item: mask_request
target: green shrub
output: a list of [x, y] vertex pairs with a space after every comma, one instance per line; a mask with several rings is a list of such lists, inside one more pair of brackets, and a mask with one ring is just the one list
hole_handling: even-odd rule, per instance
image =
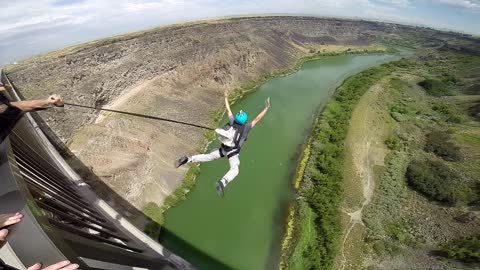
[[464, 118], [458, 115], [454, 115], [449, 117], [445, 120], [448, 121], [446, 122], [458, 124], [463, 123], [465, 122]]
[[385, 243], [385, 248], [387, 253], [391, 256], [396, 256], [402, 253], [402, 248], [397, 244], [393, 242], [387, 241]]
[[391, 107], [390, 108], [390, 114], [392, 118], [398, 122], [402, 122], [408, 120], [408, 115], [409, 111], [408, 107], [403, 104], [396, 104]]
[[386, 226], [386, 230], [390, 237], [395, 240], [401, 243], [409, 246], [414, 247], [418, 244], [417, 243], [413, 237], [407, 232], [407, 228], [406, 224], [402, 223], [391, 223]]
[[424, 149], [425, 151], [433, 153], [438, 156], [445, 160], [450, 161], [457, 161], [462, 160], [463, 157], [460, 151], [460, 148], [450, 141], [451, 139], [451, 135], [444, 131], [434, 131], [427, 134], [426, 139], [426, 144]]
[[404, 122], [408, 120], [408, 117], [407, 116], [397, 112], [391, 112], [391, 116], [395, 121], [400, 122]]
[[442, 82], [438, 80], [432, 79], [425, 79], [425, 80], [418, 83], [418, 85], [424, 88], [428, 95], [437, 96], [453, 95], [452, 94], [449, 88]]
[[459, 81], [459, 80], [456, 76], [449, 74], [444, 74], [444, 77], [442, 78], [442, 82], [447, 84], [451, 84], [454, 85], [458, 83]]
[[461, 178], [459, 174], [447, 167], [442, 161], [434, 160], [421, 161], [419, 160], [412, 160], [407, 169], [406, 176], [408, 183], [411, 187], [432, 199], [443, 202], [453, 203], [453, 204], [462, 202], [467, 203], [475, 199], [475, 192], [468, 186], [461, 182]]
[[408, 87], [408, 83], [404, 80], [397, 78], [392, 78], [389, 83], [390, 83], [390, 87], [396, 90], [397, 90], [401, 91], [406, 89]]
[[153, 221], [151, 221], [147, 223], [144, 229], [144, 232], [153, 239], [157, 241], [160, 235], [161, 231], [161, 225]]
[[442, 114], [447, 116], [454, 115], [454, 113], [452, 109], [449, 105], [446, 104], [441, 102], [436, 102], [432, 107], [433, 110], [441, 113]]
[[157, 204], [153, 202], [149, 202], [143, 207], [142, 212], [151, 219], [156, 222], [162, 224], [163, 222], [163, 217], [162, 210]]
[[385, 252], [385, 245], [383, 241], [381, 240], [374, 242], [372, 249], [373, 247], [373, 250], [377, 256], [383, 256]]
[[394, 63], [397, 67], [406, 68], [413, 65], [414, 63], [408, 59], [404, 58], [403, 58], [399, 60]]
[[469, 239], [465, 239], [455, 240], [443, 245], [442, 250], [446, 255], [447, 257], [469, 263], [476, 263], [480, 262], [480, 236]]
[[390, 112], [396, 112], [402, 114], [407, 114], [409, 111], [407, 107], [405, 105], [401, 104], [397, 104], [395, 105], [390, 108]]
[[466, 120], [462, 117], [462, 113], [455, 109], [451, 106], [445, 103], [440, 102], [436, 102], [432, 107], [432, 110], [436, 111], [442, 114], [446, 117], [445, 121], [452, 123], [462, 123]]
[[401, 147], [401, 143], [399, 139], [395, 136], [389, 136], [385, 141], [385, 143], [389, 149], [394, 150], [399, 150]]

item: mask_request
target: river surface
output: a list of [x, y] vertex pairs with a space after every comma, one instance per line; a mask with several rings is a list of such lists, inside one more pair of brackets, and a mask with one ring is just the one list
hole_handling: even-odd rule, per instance
[[[202, 164], [194, 187], [187, 196], [186, 200], [166, 211], [166, 223], [160, 239], [161, 243], [199, 268], [208, 270], [229, 269], [253, 270], [260, 269], [277, 269], [282, 235], [285, 229], [286, 208], [294, 193], [291, 182], [297, 163], [298, 155], [305, 140], [308, 136], [316, 115], [325, 105], [337, 86], [349, 76], [367, 68], [400, 58], [398, 54], [372, 54], [368, 55], [350, 55], [325, 57], [320, 60], [306, 62], [299, 71], [287, 76], [273, 79], [264, 84], [232, 107], [234, 114], [241, 109], [247, 112], [251, 121], [264, 107], [266, 98], [271, 96], [271, 107], [264, 119], [251, 131], [240, 155], [240, 175], [226, 187], [225, 198], [219, 198], [213, 185], [228, 171], [228, 159], [222, 159]], [[214, 142], [209, 149], [217, 148], [220, 143]]]

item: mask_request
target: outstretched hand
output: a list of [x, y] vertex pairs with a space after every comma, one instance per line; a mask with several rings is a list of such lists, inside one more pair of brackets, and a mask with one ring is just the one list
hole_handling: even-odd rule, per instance
[[228, 92], [226, 89], [224, 92], [224, 97], [227, 98], [228, 98]]
[[266, 108], [268, 109], [270, 106], [270, 97], [268, 97], [266, 101]]
[[63, 98], [59, 95], [50, 95], [48, 99], [49, 103], [53, 105], [58, 107], [62, 107], [64, 106], [64, 102]]

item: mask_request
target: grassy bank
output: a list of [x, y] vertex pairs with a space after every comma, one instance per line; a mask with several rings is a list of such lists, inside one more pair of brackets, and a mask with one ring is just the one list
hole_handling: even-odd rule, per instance
[[[322, 51], [314, 51], [306, 52], [306, 56], [295, 61], [287, 68], [275, 71], [269, 74], [262, 75], [255, 79], [246, 83], [242, 87], [233, 90], [230, 96], [230, 103], [234, 103], [250, 94], [260, 85], [276, 77], [283, 76], [293, 73], [299, 70], [304, 63], [308, 61], [320, 59], [321, 57], [334, 55], [347, 54], [370, 53], [384, 53], [388, 49], [377, 46], [357, 47], [353, 46], [349, 47], [345, 46], [323, 46], [329, 48]], [[167, 197], [162, 206], [152, 203], [147, 204], [143, 209], [144, 214], [151, 218], [157, 225], [153, 224], [149, 224], [145, 230], [153, 235], [159, 234], [157, 233], [164, 221], [163, 213], [169, 208], [175, 205], [186, 198], [187, 193], [194, 187], [196, 175], [199, 173], [198, 165], [193, 165], [188, 171], [180, 187], [176, 189], [174, 193]], [[204, 152], [215, 137], [213, 130], [205, 133], [204, 139], [196, 149], [200, 152]], [[214, 112], [211, 117], [211, 126], [217, 126], [223, 117], [224, 109], [222, 108]]]
[[294, 230], [295, 242], [283, 256], [282, 264], [290, 269], [331, 269], [338, 247], [339, 238], [341, 234], [341, 227], [339, 207], [342, 200], [343, 161], [344, 153], [343, 145], [348, 129], [349, 123], [353, 109], [362, 95], [376, 82], [393, 71], [398, 62], [393, 62], [369, 69], [347, 79], [337, 90], [333, 98], [319, 115], [312, 134], [309, 149], [310, 153], [302, 178], [302, 184], [298, 191], [300, 198], [297, 202], [295, 208], [297, 212], [296, 220], [308, 220], [312, 218], [311, 222], [303, 222]]
[[[293, 202], [289, 204], [289, 209], [287, 219], [287, 226], [285, 234], [282, 242], [281, 251], [282, 256], [287, 253], [291, 246], [294, 239], [294, 232], [296, 232], [295, 226], [298, 226], [296, 222], [298, 220], [297, 216], [299, 215], [298, 210], [297, 203]], [[295, 191], [299, 189], [310, 154], [310, 150], [311, 148], [310, 144], [310, 140], [308, 140], [304, 149], [300, 157], [300, 161], [297, 168], [293, 184]], [[282, 257], [280, 263], [280, 269], [286, 269], [286, 260]], [[310, 213], [305, 213], [307, 218], [306, 220], [311, 220]], [[308, 237], [304, 240], [309, 240], [310, 237]]]
[[[464, 243], [471, 243], [479, 233], [478, 220], [474, 217], [479, 205], [478, 190], [480, 176], [478, 168], [480, 153], [478, 141], [480, 137], [480, 126], [477, 119], [468, 115], [469, 109], [479, 102], [478, 92], [472, 92], [468, 90], [479, 81], [480, 75], [478, 68], [480, 57], [446, 50], [425, 50], [420, 57], [408, 61], [390, 78], [382, 108], [390, 116], [379, 122], [379, 125], [392, 124], [392, 133], [385, 143], [391, 150], [385, 161], [385, 172], [379, 177], [373, 200], [365, 212], [364, 221], [366, 228], [363, 253], [365, 267], [376, 270], [378, 263], [389, 269], [415, 268], [420, 269], [457, 269], [466, 267], [455, 260], [469, 258], [462, 252], [470, 250], [460, 245]], [[456, 259], [449, 260], [441, 257]]]

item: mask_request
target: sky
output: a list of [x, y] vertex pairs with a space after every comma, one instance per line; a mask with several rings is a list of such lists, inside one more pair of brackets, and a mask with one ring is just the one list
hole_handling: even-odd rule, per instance
[[309, 0], [15, 0], [0, 0], [0, 66], [20, 60], [37, 54], [96, 39], [175, 23], [237, 15], [272, 14], [305, 14], [319, 16], [365, 19], [422, 25], [440, 29], [445, 29], [480, 35], [480, 0]]

